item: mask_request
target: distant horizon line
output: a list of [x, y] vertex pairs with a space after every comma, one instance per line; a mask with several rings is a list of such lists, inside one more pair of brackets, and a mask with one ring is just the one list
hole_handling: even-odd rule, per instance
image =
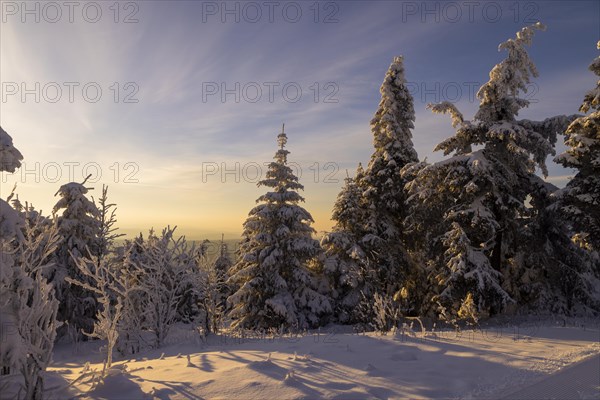
[[[221, 241], [221, 233], [210, 232], [212, 233], [199, 237], [200, 233], [194, 233], [193, 236], [183, 233], [175, 236], [183, 236], [188, 241], [196, 242], [199, 241], [208, 240], [212, 242]], [[146, 238], [150, 228], [143, 230], [136, 230], [128, 228], [119, 228], [115, 233], [124, 235], [116, 239], [121, 241], [138, 237], [141, 233]], [[236, 233], [238, 234], [224, 232], [224, 242], [240, 241], [243, 237], [242, 233]], [[321, 230], [323, 231], [317, 231], [313, 237], [318, 238], [322, 237], [327, 231]], [[163, 228], [153, 230], [159, 235]]]

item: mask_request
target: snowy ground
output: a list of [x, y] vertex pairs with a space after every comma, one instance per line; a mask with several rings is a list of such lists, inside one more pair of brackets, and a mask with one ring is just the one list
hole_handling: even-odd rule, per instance
[[[188, 326], [177, 326], [170, 337], [170, 344], [159, 350], [146, 351], [129, 360], [118, 359], [108, 379], [91, 390], [93, 373], [83, 373], [86, 361], [90, 361], [90, 371], [102, 369], [99, 342], [82, 343], [76, 353], [71, 345], [58, 345], [46, 384], [50, 398], [119, 399], [256, 399], [329, 398], [333, 399], [398, 398], [464, 398], [468, 399], [533, 398], [538, 390], [546, 398], [555, 392], [552, 388], [581, 375], [578, 371], [594, 371], [588, 367], [600, 353], [600, 334], [597, 321], [593, 327], [588, 320], [587, 326], [564, 326], [550, 322], [520, 325], [503, 325], [476, 331], [426, 333], [386, 335], [353, 333], [351, 328], [335, 326], [298, 337], [240, 338], [213, 336], [204, 341]], [[591, 374], [576, 392], [581, 399], [600, 399], [600, 378]], [[588, 363], [578, 368], [564, 368], [583, 360]], [[11, 396], [10, 391], [2, 391], [2, 396]]]

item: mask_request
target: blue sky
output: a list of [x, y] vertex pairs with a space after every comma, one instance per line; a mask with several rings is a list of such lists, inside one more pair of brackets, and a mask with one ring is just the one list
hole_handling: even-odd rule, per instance
[[[413, 88], [417, 118], [413, 139], [420, 157], [433, 161], [443, 158], [432, 147], [453, 133], [448, 119], [425, 110], [427, 102], [454, 99], [467, 117], [473, 116], [478, 103], [471, 98], [477, 87], [486, 81], [490, 69], [505, 56], [496, 47], [522, 27], [539, 20], [549, 28], [536, 35], [530, 54], [541, 73], [528, 97], [535, 102], [520, 116], [533, 119], [576, 112], [585, 92], [596, 84], [587, 66], [598, 53], [594, 45], [600, 38], [600, 1], [498, 2], [305, 1], [273, 3], [272, 20], [267, 2], [227, 2], [157, 1], [76, 3], [71, 15], [61, 1], [57, 7], [39, 2], [20, 3], [3, 1], [0, 31], [0, 76], [2, 83], [0, 122], [25, 157], [25, 171], [2, 179], [1, 197], [5, 198], [16, 181], [20, 197], [49, 212], [59, 185], [73, 179], [81, 181], [85, 172], [94, 173], [96, 193], [103, 183], [109, 184], [112, 200], [119, 204], [119, 224], [128, 234], [172, 224], [190, 237], [238, 236], [248, 211], [264, 189], [256, 187], [256, 172], [272, 159], [276, 147], [275, 138], [285, 121], [291, 160], [301, 168], [307, 208], [314, 216], [317, 230], [329, 230], [331, 209], [346, 173], [353, 172], [358, 162], [367, 163], [373, 148], [369, 122], [379, 103], [379, 87], [393, 56], [404, 55], [407, 77]], [[570, 172], [550, 162], [550, 180], [562, 186]], [[97, 87], [103, 94], [94, 103]], [[23, 98], [23, 88], [30, 90]]]

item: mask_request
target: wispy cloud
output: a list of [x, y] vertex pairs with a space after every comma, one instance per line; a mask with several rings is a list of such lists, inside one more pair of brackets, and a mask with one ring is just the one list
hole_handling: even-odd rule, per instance
[[[113, 198], [120, 206], [120, 224], [132, 230], [177, 223], [184, 232], [240, 232], [243, 219], [262, 190], [253, 183], [210, 178], [203, 183], [203, 162], [230, 165], [269, 162], [273, 157], [275, 137], [284, 121], [289, 133], [290, 159], [303, 166], [308, 210], [317, 218], [317, 230], [329, 229], [329, 215], [347, 168], [352, 175], [358, 162], [368, 162], [373, 146], [369, 122], [379, 102], [379, 86], [393, 56], [404, 54], [408, 79], [429, 89], [436, 83], [486, 81], [489, 69], [504, 56], [495, 47], [525, 24], [507, 12], [494, 24], [477, 14], [472, 22], [465, 17], [454, 24], [446, 19], [422, 21], [421, 15], [406, 15], [402, 2], [374, 1], [338, 2], [337, 24], [316, 23], [306, 2], [303, 17], [298, 23], [262, 20], [257, 23], [221, 23], [219, 16], [202, 21], [202, 2], [139, 2], [138, 23], [115, 23], [105, 3], [103, 20], [92, 25], [80, 18], [73, 23], [21, 23], [19, 18], [9, 20], [0, 27], [0, 69], [2, 82], [34, 84], [59, 83], [63, 89], [63, 100], [53, 103], [12, 96], [1, 104], [0, 122], [11, 135], [31, 166], [36, 163], [94, 162], [102, 166], [102, 182], [111, 184]], [[531, 53], [540, 66], [539, 101], [522, 116], [535, 119], [575, 111], [585, 90], [593, 86], [593, 76], [585, 70], [594, 55], [593, 43], [597, 40], [597, 19], [584, 2], [540, 2], [537, 17], [550, 25], [549, 30], [535, 38]], [[444, 156], [432, 151], [435, 145], [453, 132], [448, 119], [425, 110], [425, 103], [432, 99], [417, 93], [415, 107], [417, 114], [414, 142], [420, 157], [434, 161]], [[66, 181], [36, 183], [16, 176], [21, 194], [46, 210], [51, 208], [57, 186]], [[262, 90], [262, 99], [254, 104], [240, 93], [206, 95], [206, 83], [251, 89], [256, 83]], [[102, 88], [102, 99], [95, 103], [82, 98], [81, 86], [91, 82]], [[315, 167], [322, 176], [327, 162], [335, 163], [337, 183], [314, 181]], [[298, 102], [287, 101], [281, 87], [291, 83], [301, 86], [303, 96]], [[137, 185], [122, 182], [126, 162], [138, 166]], [[462, 96], [457, 103], [466, 116], [472, 116], [478, 105]], [[552, 180], [564, 182], [561, 166], [551, 166]], [[64, 82], [79, 82], [71, 103]], [[273, 101], [269, 101], [268, 82], [278, 82]]]

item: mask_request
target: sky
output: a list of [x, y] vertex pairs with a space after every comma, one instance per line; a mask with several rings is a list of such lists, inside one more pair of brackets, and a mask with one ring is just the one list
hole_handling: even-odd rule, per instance
[[[596, 85], [588, 66], [598, 54], [595, 44], [600, 38], [600, 1], [416, 1], [224, 1], [23, 2], [2, 0], [0, 28], [0, 124], [13, 138], [14, 143], [24, 156], [23, 167], [13, 175], [2, 173], [0, 197], [7, 198], [16, 182], [19, 197], [49, 214], [57, 200], [54, 194], [62, 184], [92, 175], [87, 184], [95, 198], [106, 183], [111, 201], [117, 204], [120, 230], [128, 235], [172, 225], [189, 238], [239, 238], [246, 216], [265, 189], [256, 185], [277, 150], [276, 137], [285, 122], [290, 162], [304, 185], [305, 207], [313, 216], [318, 233], [332, 228], [331, 211], [346, 174], [353, 175], [359, 161], [366, 165], [373, 150], [369, 123], [380, 101], [379, 87], [394, 56], [404, 55], [406, 74], [415, 102], [416, 118], [413, 140], [420, 158], [435, 162], [444, 158], [432, 148], [453, 133], [449, 119], [426, 110], [427, 103], [448, 100], [454, 102], [468, 119], [474, 115], [478, 104], [474, 94], [487, 79], [490, 69], [505, 57], [497, 48], [524, 26], [540, 21], [549, 28], [536, 34], [529, 52], [540, 73], [525, 96], [532, 104], [519, 115], [523, 118], [542, 119], [555, 115], [576, 113], [585, 93]], [[549, 181], [563, 187], [572, 172], [549, 160]]]

